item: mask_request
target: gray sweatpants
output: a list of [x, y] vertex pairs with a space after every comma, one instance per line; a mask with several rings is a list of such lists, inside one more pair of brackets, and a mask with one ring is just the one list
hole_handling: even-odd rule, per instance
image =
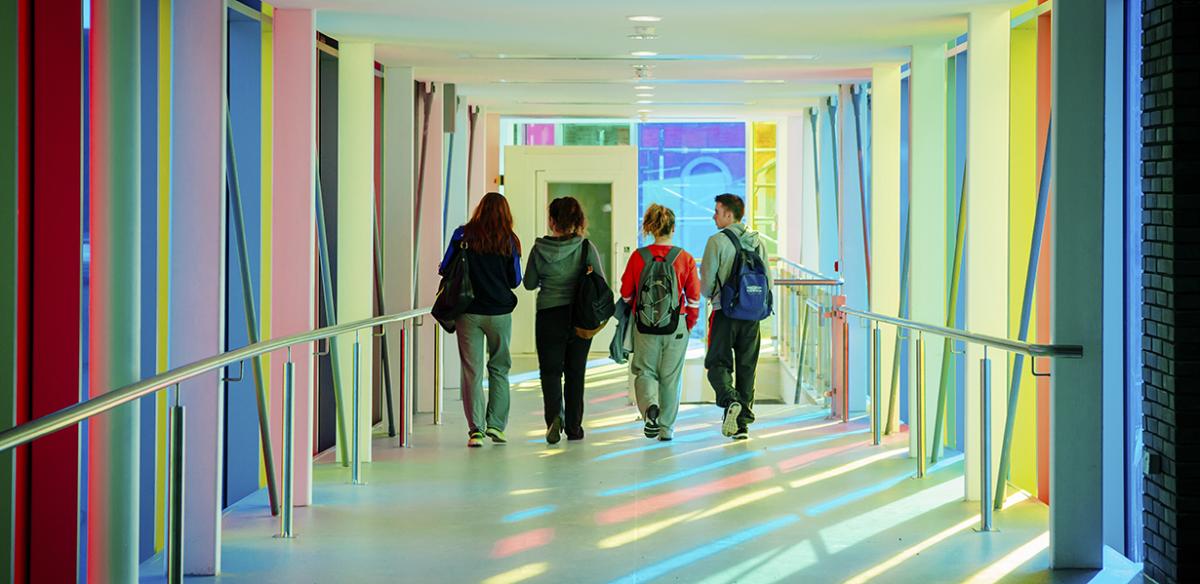
[[[681, 315], [675, 333], [664, 335], [641, 334], [635, 329], [633, 333], [634, 348], [631, 360], [631, 371], [635, 377], [634, 386], [638, 407], [644, 418], [651, 404], [659, 407], [658, 422], [662, 428], [672, 429], [678, 412], [681, 390], [682, 375], [689, 339], [685, 316]], [[634, 322], [628, 326], [637, 326]]]
[[[490, 427], [504, 431], [508, 422], [510, 404], [509, 385], [509, 371], [511, 367], [510, 343], [512, 314], [491, 316], [485, 315], [464, 314], [456, 322], [456, 333], [462, 368], [462, 401], [470, 432], [483, 432]], [[486, 404], [483, 395], [481, 370], [484, 366], [485, 348], [489, 389]]]

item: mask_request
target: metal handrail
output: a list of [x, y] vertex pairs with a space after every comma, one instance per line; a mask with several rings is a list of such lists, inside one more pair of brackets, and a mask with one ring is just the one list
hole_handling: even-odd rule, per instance
[[779, 286], [838, 286], [843, 284], [841, 280], [825, 279], [788, 279], [779, 278], [772, 280], [772, 284]]
[[1034, 357], [1083, 358], [1083, 348], [1079, 345], [1051, 344], [1035, 344], [944, 327], [842, 306], [836, 309], [842, 312], [868, 320], [886, 323], [909, 330], [916, 331], [992, 347], [1014, 353], [1022, 353]]
[[839, 284], [844, 284], [844, 280], [840, 278], [836, 278], [825, 275], [811, 269], [796, 262], [781, 256], [776, 256], [771, 259], [781, 262], [794, 269], [818, 279], [833, 281]]
[[262, 341], [175, 368], [150, 378], [113, 390], [102, 395], [67, 407], [4, 431], [0, 433], [0, 453], [66, 428], [94, 416], [111, 410], [199, 375], [216, 370], [233, 363], [286, 348], [292, 345], [316, 341], [354, 332], [359, 330], [413, 319], [431, 313], [428, 307], [330, 326], [288, 336]]

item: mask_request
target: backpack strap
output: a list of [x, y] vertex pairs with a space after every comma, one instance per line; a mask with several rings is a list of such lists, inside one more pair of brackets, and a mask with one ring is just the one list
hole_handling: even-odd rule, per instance
[[[737, 235], [726, 229], [722, 229], [721, 233], [725, 234], [732, 244], [734, 248], [734, 262], [731, 267], [730, 274], [731, 277], [735, 276], [739, 270], [741, 265], [741, 242]], [[723, 286], [718, 274], [716, 281], [716, 288], [718, 292]]]
[[590, 266], [589, 262], [590, 248], [590, 241], [585, 238], [581, 244], [581, 263], [582, 273], [585, 274], [588, 272]]
[[673, 266], [674, 263], [683, 250], [679, 247], [673, 246], [670, 250], [666, 256], [665, 260], [669, 265]]

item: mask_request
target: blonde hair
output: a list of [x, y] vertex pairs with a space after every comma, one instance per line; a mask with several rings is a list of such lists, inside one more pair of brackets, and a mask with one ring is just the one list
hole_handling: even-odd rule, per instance
[[673, 233], [675, 226], [675, 213], [670, 209], [658, 204], [652, 204], [644, 213], [642, 232], [653, 237], [665, 237]]

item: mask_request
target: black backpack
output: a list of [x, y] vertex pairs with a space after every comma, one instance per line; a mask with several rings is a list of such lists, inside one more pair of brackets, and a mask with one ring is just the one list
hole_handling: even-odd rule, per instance
[[678, 326], [681, 305], [679, 285], [674, 263], [682, 251], [680, 247], [672, 247], [664, 257], [655, 257], [647, 246], [637, 251], [644, 263], [635, 294], [636, 302], [635, 316], [638, 332], [645, 334], [661, 335], [674, 334]]
[[454, 254], [443, 270], [439, 272], [442, 278], [431, 310], [431, 314], [447, 333], [454, 333], [456, 328], [455, 321], [469, 308], [475, 297], [471, 280], [469, 274], [469, 266], [467, 258], [467, 245], [465, 241], [459, 241]]
[[573, 325], [577, 336], [584, 339], [590, 339], [600, 332], [615, 313], [615, 305], [613, 292], [603, 277], [593, 269], [589, 262], [591, 243], [585, 239], [582, 243], [582, 274], [578, 280], [572, 312]]

